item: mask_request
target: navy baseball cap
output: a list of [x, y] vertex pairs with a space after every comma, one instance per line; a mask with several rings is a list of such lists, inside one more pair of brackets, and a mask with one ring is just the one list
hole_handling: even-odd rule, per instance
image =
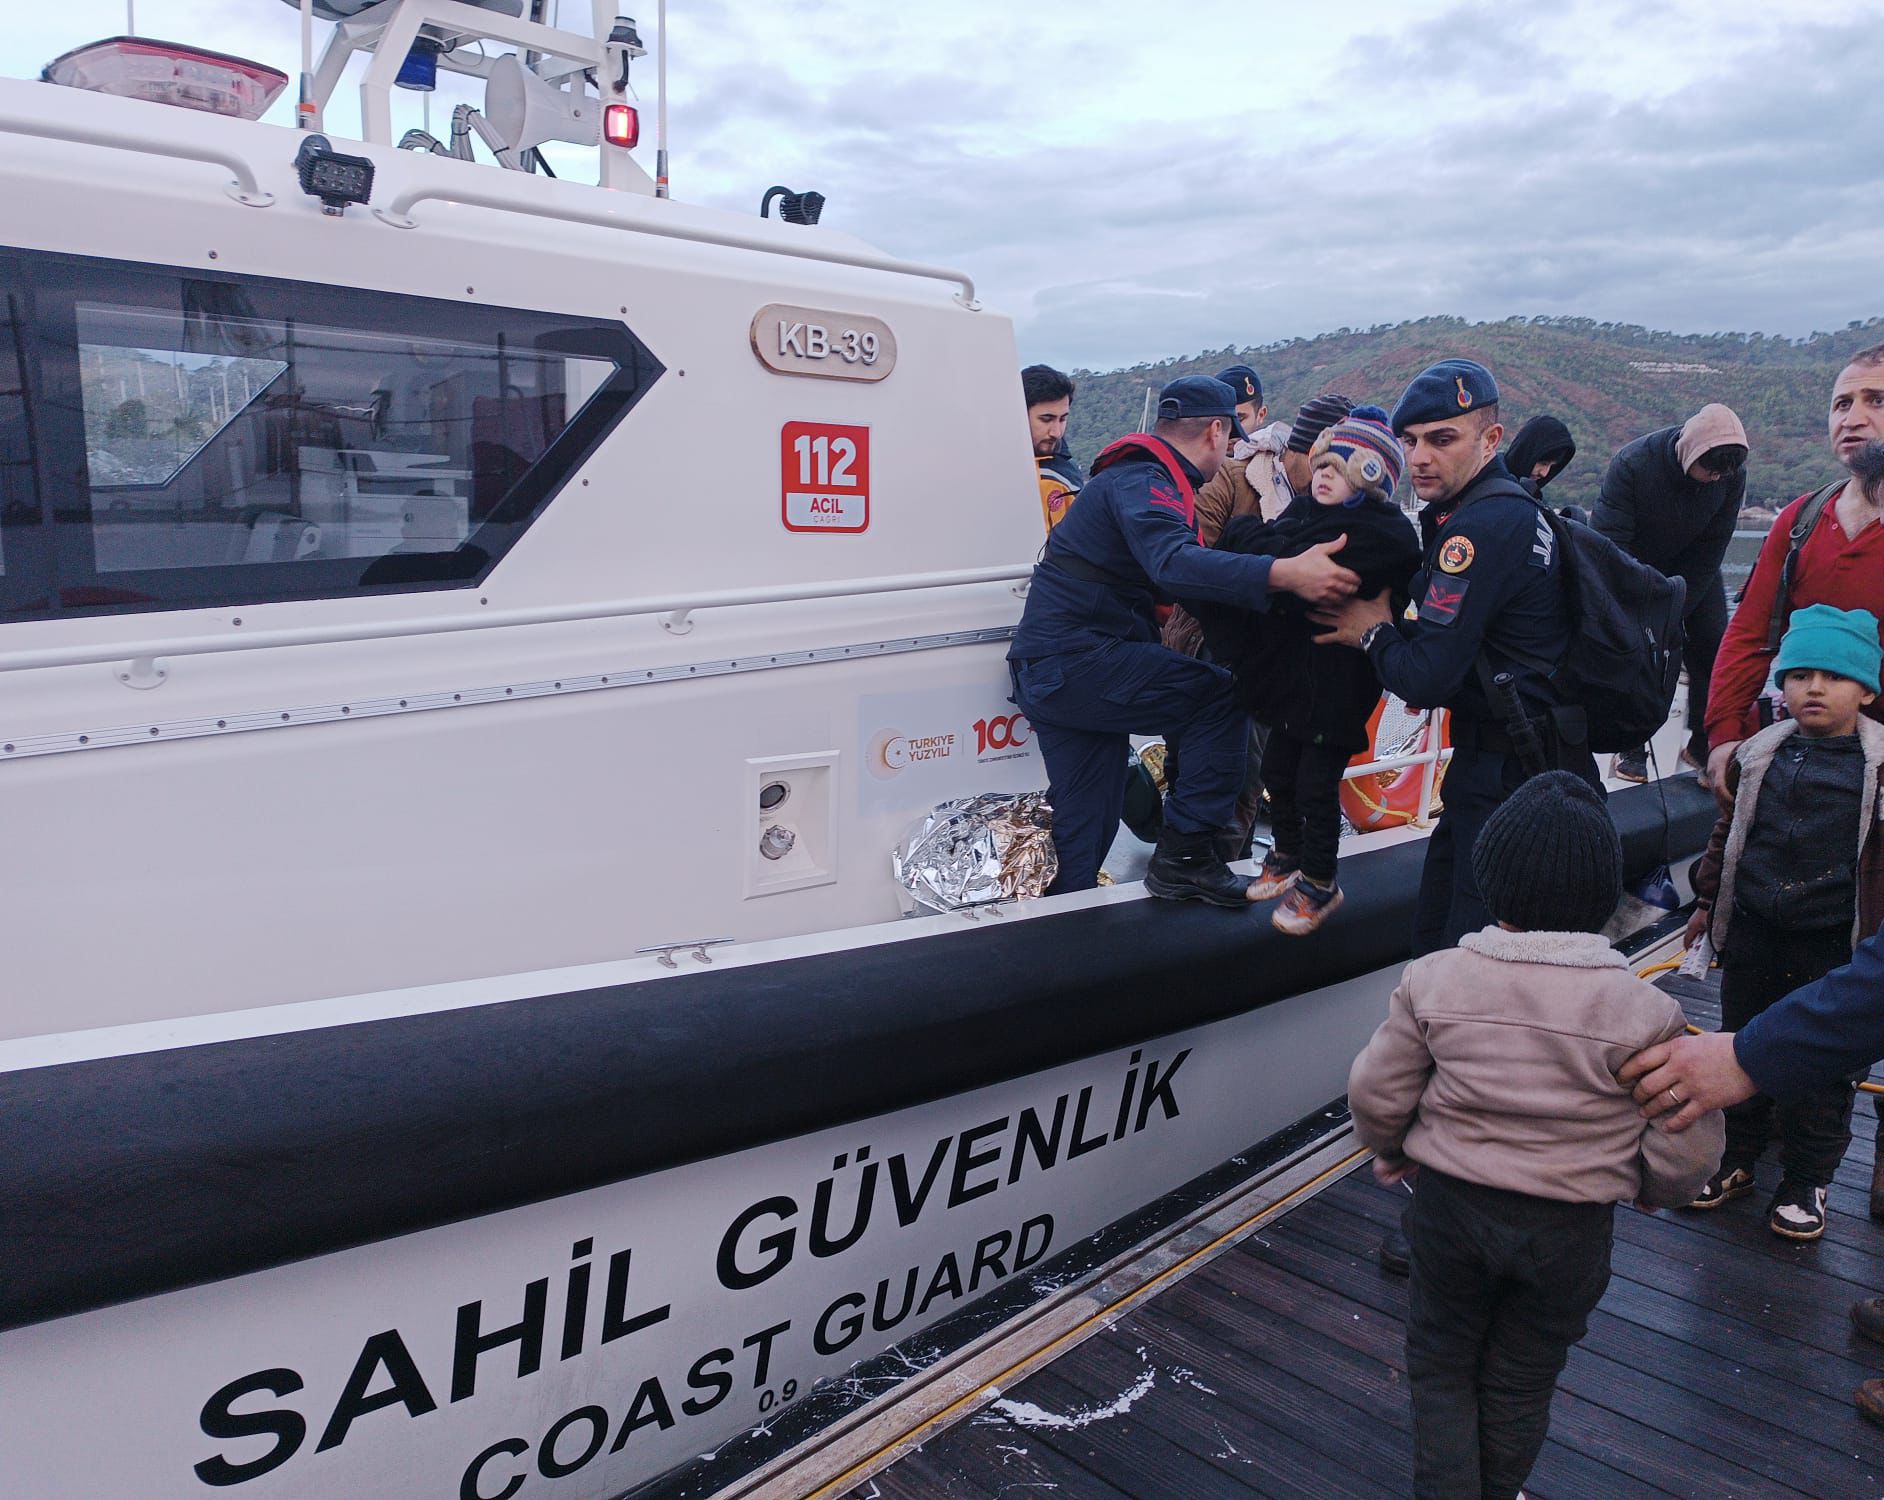
[[1234, 435], [1240, 439], [1248, 437], [1235, 415], [1237, 396], [1233, 388], [1221, 380], [1205, 376], [1189, 376], [1170, 381], [1159, 393], [1157, 416], [1160, 420], [1183, 418], [1221, 418], [1227, 421]]
[[1260, 379], [1252, 367], [1245, 364], [1235, 364], [1219, 372], [1216, 378], [1231, 387], [1239, 404], [1262, 405], [1263, 393]]
[[1409, 384], [1393, 411], [1391, 424], [1396, 437], [1410, 426], [1447, 420], [1499, 402], [1499, 391], [1495, 379], [1486, 367], [1469, 359], [1446, 359], [1429, 366]]

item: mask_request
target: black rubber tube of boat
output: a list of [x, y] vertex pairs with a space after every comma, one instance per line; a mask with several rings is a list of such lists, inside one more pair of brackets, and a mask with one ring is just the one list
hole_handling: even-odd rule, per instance
[[[0, 1074], [0, 1328], [14, 1327], [506, 1209], [918, 1104], [1202, 1024], [1404, 961], [1424, 842], [1411, 842], [1344, 861], [1345, 908], [1315, 940], [1286, 939], [1256, 916], [1149, 899], [781, 962], [447, 1011]], [[1611, 797], [1632, 876], [1702, 846], [1714, 819], [1712, 798], [1686, 782], [1667, 785], [1668, 831], [1655, 786]]]

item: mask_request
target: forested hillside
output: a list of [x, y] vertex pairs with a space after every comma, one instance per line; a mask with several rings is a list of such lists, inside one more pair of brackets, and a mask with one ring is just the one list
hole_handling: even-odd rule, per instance
[[1079, 461], [1087, 464], [1106, 441], [1139, 428], [1147, 386], [1245, 361], [1261, 374], [1272, 419], [1289, 419], [1299, 404], [1322, 390], [1389, 407], [1410, 377], [1438, 357], [1467, 356], [1486, 363], [1499, 379], [1508, 433], [1531, 416], [1546, 411], [1566, 421], [1578, 443], [1578, 458], [1549, 488], [1555, 501], [1592, 504], [1611, 453], [1636, 435], [1683, 420], [1708, 401], [1723, 401], [1739, 413], [1750, 435], [1748, 505], [1783, 501], [1824, 483], [1833, 469], [1826, 438], [1827, 399], [1832, 381], [1852, 351], [1884, 341], [1884, 317], [1799, 341], [1756, 333], [1680, 335], [1577, 318], [1547, 318], [1471, 324], [1457, 318], [1439, 317], [1253, 348], [1217, 350], [1111, 372], [1079, 371], [1070, 438]]

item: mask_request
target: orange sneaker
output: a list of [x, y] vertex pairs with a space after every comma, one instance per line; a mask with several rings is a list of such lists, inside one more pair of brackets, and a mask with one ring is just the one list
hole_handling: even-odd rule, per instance
[[1272, 925], [1278, 930], [1291, 936], [1302, 936], [1313, 932], [1342, 904], [1344, 897], [1338, 886], [1322, 887], [1304, 877], [1299, 877], [1288, 890], [1272, 915]]
[[1254, 901], [1270, 900], [1283, 894], [1295, 884], [1299, 876], [1299, 869], [1292, 859], [1280, 858], [1272, 850], [1265, 855], [1250, 889], [1250, 899]]

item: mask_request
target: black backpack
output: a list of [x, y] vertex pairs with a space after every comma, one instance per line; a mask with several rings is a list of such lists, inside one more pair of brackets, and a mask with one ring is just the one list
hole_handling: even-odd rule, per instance
[[1562, 661], [1553, 665], [1503, 647], [1498, 648], [1549, 679], [1567, 702], [1585, 710], [1589, 749], [1598, 755], [1633, 750], [1645, 745], [1667, 721], [1681, 669], [1686, 584], [1634, 559], [1592, 526], [1561, 516], [1514, 485], [1510, 492], [1532, 500], [1550, 528], [1563, 569], [1571, 624], [1570, 646]]

